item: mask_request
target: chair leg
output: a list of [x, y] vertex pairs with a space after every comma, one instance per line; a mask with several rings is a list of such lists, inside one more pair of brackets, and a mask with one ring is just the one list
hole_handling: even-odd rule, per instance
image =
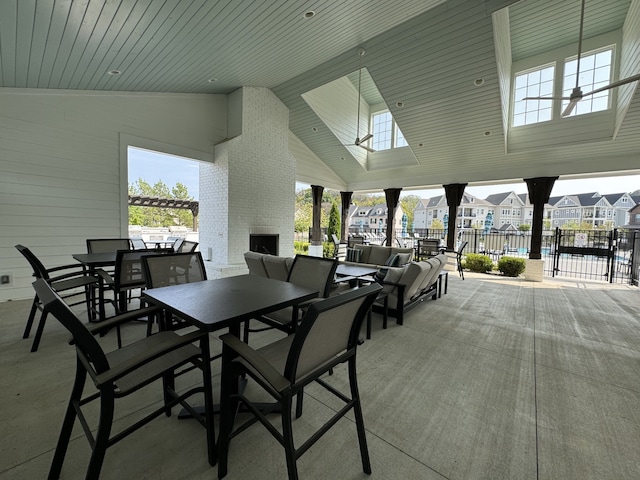
[[76, 375], [69, 402], [67, 407], [58, 441], [48, 476], [48, 480], [57, 480], [60, 476], [66, 453], [72, 432], [75, 419], [77, 414], [75, 404], [80, 401], [82, 394], [86, 377], [86, 371], [81, 363], [79, 359], [77, 359]]
[[297, 393], [296, 398], [296, 409], [295, 414], [296, 418], [300, 418], [302, 416], [303, 408], [304, 390], [302, 389]]
[[355, 356], [349, 360], [349, 379], [352, 398], [354, 401], [354, 415], [356, 423], [363, 468], [363, 471], [367, 474], [371, 474], [371, 467], [366, 438], [366, 435], [357, 381], [356, 370]]
[[36, 352], [38, 348], [41, 339], [48, 314], [47, 310], [43, 310], [40, 318], [34, 339], [31, 349], [31, 352]]
[[114, 412], [114, 403], [115, 399], [112, 392], [108, 388], [101, 391], [100, 402], [100, 417], [94, 445], [87, 472], [85, 479], [98, 479], [99, 477], [108, 445], [110, 433], [112, 425]]
[[237, 398], [239, 373], [235, 369], [232, 361], [234, 356], [225, 351], [223, 346], [221, 387], [220, 400], [219, 430], [218, 443], [218, 478], [220, 479], [226, 476], [228, 469], [228, 453], [231, 433], [235, 419], [235, 413], [237, 410], [239, 402]]
[[291, 413], [291, 396], [286, 396], [281, 400], [282, 418], [282, 424], [283, 444], [285, 451], [286, 461], [289, 480], [299, 480], [296, 463], [295, 448], [294, 446]]
[[39, 300], [37, 296], [37, 294], [34, 298], [32, 305], [23, 336], [23, 340], [29, 337], [30, 333], [35, 317], [36, 310], [38, 309]]
[[213, 388], [211, 376], [209, 338], [207, 334], [201, 341], [200, 344], [202, 355], [201, 363], [202, 363], [205, 410], [205, 417], [208, 455], [209, 465], [214, 466], [217, 461], [217, 455], [215, 441], [214, 412], [213, 405]]

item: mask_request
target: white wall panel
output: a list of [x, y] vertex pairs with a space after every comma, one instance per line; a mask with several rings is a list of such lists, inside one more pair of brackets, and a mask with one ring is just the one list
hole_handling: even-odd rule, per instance
[[86, 251], [86, 238], [127, 236], [127, 207], [126, 162], [122, 160], [121, 138], [142, 139], [152, 144], [173, 146], [174, 154], [184, 151], [199, 152], [198, 159], [211, 158], [212, 145], [226, 136], [226, 111], [227, 99], [226, 95], [108, 93], [10, 89], [0, 89], [0, 224], [2, 228], [0, 239], [0, 272], [10, 271], [15, 275], [14, 286], [0, 288], [0, 300], [31, 297], [31, 268], [13, 246], [19, 243], [29, 246], [47, 267], [73, 262], [70, 254]]

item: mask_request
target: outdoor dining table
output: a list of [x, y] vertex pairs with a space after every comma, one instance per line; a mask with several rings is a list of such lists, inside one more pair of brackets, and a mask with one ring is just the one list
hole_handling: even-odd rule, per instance
[[290, 306], [298, 304], [319, 296], [317, 291], [291, 283], [250, 274], [227, 277], [145, 290], [142, 297], [148, 302], [161, 307], [166, 311], [205, 331], [210, 332], [228, 328], [230, 333], [240, 337], [240, 324], [244, 321]]

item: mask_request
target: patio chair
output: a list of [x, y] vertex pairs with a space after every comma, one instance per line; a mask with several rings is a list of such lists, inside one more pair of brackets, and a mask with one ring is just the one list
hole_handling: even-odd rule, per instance
[[194, 252], [198, 246], [198, 242], [195, 242], [187, 240], [183, 240], [178, 247], [174, 247], [175, 251], [178, 253]]
[[[98, 278], [87, 274], [80, 264], [68, 264], [47, 269], [37, 257], [25, 246], [18, 244], [16, 248], [26, 259], [32, 267], [34, 277], [41, 278], [50, 284], [55, 291], [60, 293], [65, 292], [63, 298], [68, 299], [82, 295], [84, 299], [76, 301], [69, 306], [86, 304], [88, 316], [90, 314], [91, 302], [90, 289], [98, 286]], [[41, 314], [34, 339], [31, 348], [31, 352], [37, 351], [42, 335], [48, 313], [43, 307], [42, 303], [37, 294], [35, 294], [23, 336], [24, 340], [29, 337], [35, 317], [36, 311], [40, 310]]]
[[[214, 465], [216, 461], [212, 387], [209, 357], [209, 340], [206, 332], [192, 332], [182, 336], [170, 331], [161, 332], [111, 352], [106, 353], [93, 335], [132, 319], [130, 314], [120, 317], [114, 317], [101, 323], [92, 325], [91, 331], [78, 319], [68, 306], [43, 278], [34, 281], [34, 287], [46, 310], [56, 317], [72, 335], [77, 357], [75, 380], [50, 469], [48, 479], [59, 479], [76, 417], [78, 417], [92, 450], [85, 479], [98, 479], [107, 449], [163, 413], [170, 417], [172, 407], [180, 404], [190, 412], [206, 429], [209, 464]], [[162, 378], [163, 404], [139, 420], [111, 436], [116, 399], [127, 396]], [[175, 386], [175, 372], [191, 363], [202, 370], [202, 385], [193, 387], [182, 393], [177, 393]], [[99, 419], [95, 436], [81, 407], [95, 400], [99, 400]], [[204, 415], [199, 414], [186, 400], [194, 394], [204, 394]], [[97, 390], [84, 397], [83, 392], [88, 374]]]
[[135, 237], [130, 239], [133, 249], [147, 249], [148, 247], [142, 238], [138, 237]]
[[419, 239], [416, 254], [416, 260], [420, 261], [420, 260], [433, 257], [440, 253], [440, 240], [436, 239]]
[[[146, 283], [146, 288], [156, 288], [174, 285], [197, 282], [207, 280], [206, 269], [200, 252], [189, 252], [185, 253], [171, 253], [160, 255], [147, 255], [142, 257], [142, 266]], [[183, 327], [183, 322], [180, 318], [172, 317], [170, 325], [165, 325], [165, 329], [177, 329]], [[150, 321], [148, 327], [148, 334], [151, 334], [152, 322]]]
[[104, 253], [115, 252], [119, 250], [128, 250], [132, 249], [132, 245], [130, 239], [126, 238], [118, 238], [114, 239], [86, 239], [87, 251], [89, 253]]
[[442, 252], [446, 254], [451, 254], [455, 255], [456, 263], [456, 268], [461, 278], [464, 280], [464, 275], [463, 271], [462, 262], [463, 252], [467, 245], [468, 245], [468, 241], [462, 242], [457, 250], [442, 249]]
[[[221, 337], [223, 344], [221, 384], [221, 403], [218, 472], [218, 479], [227, 475], [230, 440], [255, 422], [260, 421], [284, 448], [289, 480], [298, 480], [296, 460], [304, 453], [342, 417], [353, 409], [364, 473], [370, 474], [371, 470], [356, 374], [356, 351], [362, 322], [381, 288], [377, 283], [311, 304], [295, 334], [255, 350], [231, 334], [226, 334]], [[297, 395], [296, 418], [302, 415], [303, 388], [314, 381], [346, 403], [331, 419], [297, 449], [294, 443], [291, 413], [293, 398]], [[243, 376], [249, 376], [263, 388], [275, 401], [281, 416], [282, 434], [267, 418], [250, 399], [238, 392], [238, 380]], [[350, 397], [319, 378], [342, 363], [347, 363], [350, 389]], [[244, 404], [254, 416], [245, 423], [234, 430], [235, 413], [240, 403]]]
[[[128, 305], [133, 299], [132, 291], [146, 288], [146, 281], [143, 269], [142, 258], [147, 255], [156, 255], [163, 252], [167, 253], [168, 250], [155, 249], [134, 250], [118, 250], [116, 256], [115, 269], [113, 275], [102, 269], [97, 269], [97, 273], [101, 281], [99, 295], [100, 314], [101, 318], [105, 318], [104, 303], [111, 303], [115, 310], [116, 316], [125, 313], [128, 309]], [[118, 341], [118, 345], [121, 346], [121, 339], [120, 328], [117, 329]], [[113, 298], [106, 298], [106, 294], [109, 290], [113, 293]], [[149, 318], [149, 324], [153, 323], [153, 319]], [[152, 328], [149, 325], [148, 332]]]
[[[327, 298], [331, 291], [338, 263], [336, 259], [332, 259], [302, 255], [296, 255], [288, 273], [287, 282], [316, 290], [319, 298]], [[244, 331], [244, 342], [248, 343], [249, 333], [263, 331], [268, 329], [275, 328], [289, 334], [294, 332], [300, 319], [300, 309], [307, 306], [309, 302], [305, 304], [285, 308], [256, 319], [268, 326], [263, 328], [251, 329], [249, 321], [245, 322]]]

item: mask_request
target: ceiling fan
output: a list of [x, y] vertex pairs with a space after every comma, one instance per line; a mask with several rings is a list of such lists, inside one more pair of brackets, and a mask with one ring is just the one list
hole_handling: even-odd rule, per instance
[[585, 4], [586, 0], [582, 0], [581, 5], [578, 50], [576, 72], [576, 84], [569, 97], [526, 97], [522, 100], [569, 100], [568, 104], [561, 114], [561, 117], [565, 117], [571, 114], [577, 103], [585, 97], [629, 83], [640, 80], [640, 74], [625, 78], [589, 92], [583, 93], [579, 85], [580, 63], [582, 49], [583, 31]]
[[358, 94], [357, 101], [358, 105], [357, 110], [357, 132], [355, 140], [353, 144], [347, 144], [343, 146], [358, 146], [370, 152], [374, 152], [376, 151], [365, 144], [365, 143], [372, 138], [374, 134], [368, 133], [361, 138], [359, 134], [360, 122], [361, 85], [362, 69], [362, 58], [365, 54], [365, 49], [361, 47], [358, 50], [358, 54], [360, 58], [358, 84]]

